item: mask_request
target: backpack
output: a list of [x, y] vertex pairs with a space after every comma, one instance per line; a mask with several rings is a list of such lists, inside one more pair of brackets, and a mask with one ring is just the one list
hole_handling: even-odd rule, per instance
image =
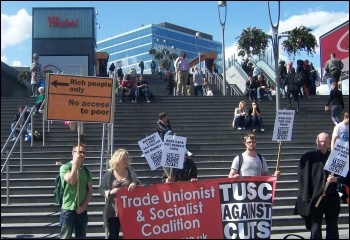
[[305, 71], [300, 71], [296, 78], [294, 80], [294, 84], [299, 87], [301, 87], [306, 81], [306, 76], [304, 72]]
[[[63, 179], [63, 183], [60, 174], [58, 174], [55, 180], [55, 186], [54, 193], [55, 203], [60, 205], [61, 206], [62, 206], [63, 200], [64, 191], [66, 184], [66, 183]], [[72, 166], [73, 165], [69, 162], [65, 164], [69, 167], [69, 170], [71, 170]], [[88, 169], [84, 166], [83, 167], [87, 175], [89, 175]]]
[[[241, 167], [243, 163], [243, 158], [242, 154], [239, 154], [238, 157], [239, 157], [239, 161], [238, 174], [240, 173]], [[261, 154], [257, 154], [260, 160], [262, 165], [263, 165], [263, 162]]]

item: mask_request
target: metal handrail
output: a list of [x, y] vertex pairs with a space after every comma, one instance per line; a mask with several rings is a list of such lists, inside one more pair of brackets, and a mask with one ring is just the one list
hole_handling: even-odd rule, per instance
[[23, 119], [25, 113], [26, 113], [28, 107], [26, 106], [24, 110], [20, 116], [14, 127], [14, 128], [11, 132], [3, 147], [1, 151], [1, 154], [2, 156], [7, 146], [10, 141], [10, 140], [12, 137], [14, 132], [17, 131], [17, 127], [19, 124], [20, 120], [22, 120], [22, 117]]
[[[14, 148], [15, 148], [19, 138], [17, 136], [17, 138], [14, 143], [5, 161], [1, 170], [1, 175], [4, 171], [4, 169], [9, 160], [11, 155], [12, 155]], [[19, 137], [22, 137], [22, 132], [23, 134], [24, 128], [26, 130], [28, 122], [32, 115], [34, 111], [35, 107], [33, 106], [31, 109], [30, 113], [19, 132]], [[18, 121], [19, 121], [21, 120], [24, 115], [23, 115], [25, 112], [24, 110], [20, 117]], [[8, 141], [9, 140], [7, 140], [2, 150], [2, 154], [4, 150]], [[17, 122], [14, 129], [15, 131], [17, 126], [18, 126], [18, 122]], [[14, 131], [12, 131], [10, 135], [11, 137]], [[31, 129], [32, 130], [33, 128], [33, 123]], [[25, 110], [28, 108], [26, 106]], [[22, 166], [19, 167], [22, 168]]]
[[[216, 85], [223, 94], [223, 87], [222, 89], [223, 84], [223, 80], [220, 75], [214, 72], [215, 73], [211, 73], [208, 69], [206, 66], [206, 72], [212, 79], [212, 76], [214, 76], [214, 80]], [[227, 85], [227, 83], [225, 84], [226, 88], [230, 88], [231, 92], [231, 96], [240, 96], [242, 95], [240, 91], [239, 91], [235, 85]]]
[[[6, 166], [6, 203], [8, 206], [9, 202], [9, 161], [12, 154], [16, 146], [19, 139], [20, 139], [20, 172], [24, 171], [23, 170], [23, 156], [22, 141], [23, 137], [22, 134], [25, 128], [26, 129], [27, 129], [27, 125], [32, 116], [35, 109], [34, 105], [31, 109], [30, 113], [20, 130], [19, 135], [16, 139], [11, 149], [7, 155], [6, 159], [1, 170], [2, 175], [4, 171]], [[14, 129], [15, 131], [20, 121], [24, 116], [24, 115], [27, 110], [27, 105], [24, 110], [16, 124]], [[8, 143], [9, 139], [8, 138], [2, 150], [2, 154]], [[13, 130], [10, 134], [9, 138], [13, 135], [14, 131]], [[33, 130], [33, 123], [31, 127], [31, 133]]]

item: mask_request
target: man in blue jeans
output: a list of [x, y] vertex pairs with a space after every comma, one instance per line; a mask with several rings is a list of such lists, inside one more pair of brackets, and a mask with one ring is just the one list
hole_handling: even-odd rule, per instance
[[73, 231], [74, 230], [76, 239], [85, 239], [88, 223], [87, 206], [92, 197], [92, 179], [91, 172], [82, 164], [85, 159], [85, 145], [83, 144], [73, 146], [72, 153], [73, 159], [67, 164], [63, 164], [60, 168], [60, 175], [64, 189], [60, 220], [61, 229], [60, 238], [63, 239], [71, 239]]

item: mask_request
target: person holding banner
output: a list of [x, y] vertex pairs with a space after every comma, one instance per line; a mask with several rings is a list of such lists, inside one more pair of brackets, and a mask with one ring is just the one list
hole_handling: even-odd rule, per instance
[[[159, 118], [156, 124], [157, 124], [157, 131], [159, 134], [162, 140], [163, 142], [164, 140], [164, 136], [167, 135], [175, 135], [177, 134], [172, 131], [170, 121], [169, 121], [167, 113], [163, 112], [162, 112], [160, 113], [159, 114]], [[189, 156], [193, 156], [193, 153], [187, 150], [187, 155]]]
[[[317, 136], [316, 141], [317, 150], [308, 152], [302, 155], [298, 167], [298, 179], [299, 187], [297, 199], [295, 206], [294, 214], [302, 216], [304, 218], [306, 228], [311, 231], [311, 239], [322, 239], [322, 225], [323, 215], [325, 215], [326, 226], [326, 239], [339, 239], [338, 226], [338, 218], [340, 211], [340, 201], [337, 189], [337, 182], [343, 181], [341, 177], [337, 177], [324, 169], [324, 166], [330, 154], [328, 149], [329, 143], [329, 138], [327, 133], [323, 132]], [[316, 208], [316, 203], [322, 195], [322, 200]], [[328, 185], [327, 189], [324, 185]]]
[[170, 178], [164, 171], [162, 183], [166, 183], [182, 181], [189, 181], [194, 182], [192, 181], [197, 181], [197, 168], [196, 164], [192, 159], [188, 157], [188, 150], [185, 154], [183, 167], [182, 169], [172, 168], [170, 172]]
[[242, 158], [239, 155], [234, 158], [228, 178], [231, 178], [243, 176], [267, 176], [280, 177], [280, 171], [275, 171], [274, 175], [270, 174], [265, 158], [259, 154], [256, 153], [256, 138], [254, 134], [249, 133], [244, 136], [244, 143], [246, 147], [246, 151], [241, 154]]
[[109, 234], [108, 239], [118, 239], [119, 235], [120, 227], [121, 227], [116, 204], [116, 200], [115, 195], [119, 193], [121, 187], [127, 187], [129, 192], [130, 191], [134, 190], [136, 186], [141, 184], [136, 174], [133, 169], [130, 165], [131, 160], [128, 152], [124, 149], [117, 149], [114, 153], [112, 157], [109, 161], [109, 169], [105, 173], [102, 178], [102, 180], [98, 190], [100, 194], [106, 198], [104, 212], [103, 216], [104, 218], [104, 227], [108, 227]]

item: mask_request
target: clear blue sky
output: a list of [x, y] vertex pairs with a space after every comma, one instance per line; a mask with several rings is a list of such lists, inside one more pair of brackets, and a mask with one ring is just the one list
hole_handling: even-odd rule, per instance
[[[97, 33], [97, 41], [135, 29], [143, 25], [154, 23], [167, 22], [182, 26], [212, 35], [215, 41], [222, 42], [222, 32], [219, 17], [217, 1], [204, 1], [198, 2], [186, 1], [146, 1], [142, 2], [136, 1], [114, 1], [110, 2], [102, 1], [47, 1], [43, 2], [33, 1], [1, 1], [1, 60], [11, 66], [29, 66], [31, 62], [31, 19], [33, 7], [94, 7], [98, 12], [97, 21], [101, 27]], [[302, 25], [312, 28], [317, 38], [349, 19], [349, 5], [347, 1], [302, 1], [298, 2], [292, 1], [281, 1], [281, 7], [280, 32], [293, 29], [295, 27]], [[270, 24], [267, 1], [228, 1], [227, 6], [227, 15], [225, 31], [226, 58], [237, 52], [235, 47], [236, 39], [246, 27], [257, 27], [270, 34]], [[320, 63], [319, 50], [313, 58], [303, 54], [296, 58], [307, 59], [313, 62], [315, 67], [319, 68]], [[277, 21], [277, 1], [270, 2], [273, 23]], [[285, 52], [280, 51], [280, 59], [290, 59]], [[221, 17], [224, 18], [224, 10], [220, 9]]]

